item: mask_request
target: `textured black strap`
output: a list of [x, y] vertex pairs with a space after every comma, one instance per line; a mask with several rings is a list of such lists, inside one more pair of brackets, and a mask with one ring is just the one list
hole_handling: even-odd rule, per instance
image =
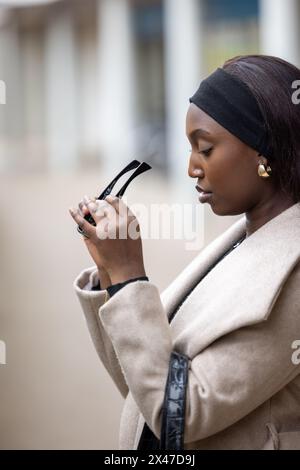
[[169, 365], [169, 371], [166, 385], [164, 401], [162, 412], [162, 420], [160, 442], [160, 450], [182, 450], [184, 446], [185, 406], [186, 400], [186, 390], [188, 378], [188, 363], [189, 359], [186, 355], [173, 351], [171, 354]]
[[138, 446], [136, 450], [182, 450], [184, 447], [184, 433], [185, 413], [186, 389], [188, 378], [188, 357], [182, 354], [173, 351], [170, 358], [168, 375], [165, 389], [164, 402], [162, 409], [162, 419], [160, 441], [145, 422]]

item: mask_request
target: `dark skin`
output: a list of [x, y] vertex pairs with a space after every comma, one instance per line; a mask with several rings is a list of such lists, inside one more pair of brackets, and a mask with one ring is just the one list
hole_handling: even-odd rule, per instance
[[[295, 203], [291, 197], [285, 193], [279, 191], [275, 186], [271, 175], [267, 178], [260, 177], [257, 172], [259, 163], [268, 164], [268, 159], [241, 141], [194, 104], [190, 103], [186, 118], [186, 134], [192, 146], [188, 170], [189, 177], [197, 179], [196, 183], [205, 190], [213, 193], [211, 198], [207, 201], [211, 206], [212, 211], [218, 215], [237, 215], [245, 213], [246, 219], [246, 238], [254, 232], [270, 220]], [[192, 137], [190, 135], [195, 129], [203, 129], [207, 133], [199, 132]]]

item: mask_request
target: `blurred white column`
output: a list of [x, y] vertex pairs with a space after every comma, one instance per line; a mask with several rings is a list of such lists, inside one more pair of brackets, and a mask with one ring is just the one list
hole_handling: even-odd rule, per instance
[[293, 63], [299, 66], [300, 58], [300, 50], [299, 46], [300, 36], [299, 31], [300, 15], [299, 0], [260, 0], [260, 13], [259, 17], [260, 39], [260, 52], [265, 54], [277, 56]]
[[22, 36], [22, 73], [23, 83], [24, 119], [24, 151], [26, 150], [24, 157], [24, 165], [27, 171], [38, 170], [45, 170], [47, 167], [47, 159], [45, 154], [47, 149], [45, 139], [45, 109], [44, 96], [45, 98], [43, 59], [44, 53], [42, 38], [42, 32], [33, 28], [24, 32]]
[[22, 91], [22, 73], [21, 46], [19, 38], [18, 23], [18, 17], [8, 9], [0, 7], [0, 79], [5, 83], [5, 94], [6, 104], [0, 104], [0, 172], [13, 171], [17, 170], [23, 159], [24, 144], [23, 140], [24, 132], [24, 107]]
[[41, 39], [41, 35], [39, 31], [32, 30], [23, 35], [22, 42], [23, 74], [25, 85], [24, 93], [26, 137], [33, 138], [41, 135], [43, 131], [44, 125], [43, 121], [44, 117], [43, 101], [44, 97], [43, 74], [43, 49]]
[[1, 87], [0, 116], [0, 174], [5, 171], [8, 166], [8, 160], [7, 156], [8, 152], [7, 137], [8, 120], [7, 119], [7, 82], [8, 74], [7, 67], [8, 63], [7, 50], [9, 49], [8, 32], [7, 34], [6, 24], [9, 20], [9, 15], [7, 11], [1, 8], [0, 11], [0, 73]]
[[46, 129], [48, 140], [48, 147], [49, 153], [48, 164], [50, 171], [76, 169], [78, 162], [78, 144], [77, 111], [76, 75], [75, 64], [76, 54], [72, 13], [72, 9], [71, 5], [58, 4], [56, 9], [53, 10], [49, 16], [46, 27], [45, 48], [45, 77], [46, 85], [45, 89], [46, 99]]
[[133, 26], [131, 20], [131, 0], [98, 0], [98, 45], [99, 71], [98, 78], [99, 138], [101, 161], [105, 169], [119, 168], [132, 159], [137, 157], [135, 153], [135, 138], [134, 131], [136, 110], [135, 71], [133, 34]]
[[99, 152], [98, 146], [99, 142], [98, 133], [98, 103], [96, 99], [98, 85], [97, 72], [96, 47], [94, 26], [92, 29], [89, 23], [81, 26], [80, 39], [78, 46], [78, 56], [79, 80], [80, 86], [78, 90], [78, 96], [80, 107], [80, 142], [82, 166], [93, 163]]
[[179, 187], [190, 183], [187, 174], [190, 144], [185, 136], [185, 124], [186, 114], [189, 104], [188, 99], [197, 89], [202, 78], [201, 67], [201, 0], [164, 0], [164, 34], [165, 56], [165, 86], [167, 129], [167, 156], [169, 169], [175, 183], [179, 182]]

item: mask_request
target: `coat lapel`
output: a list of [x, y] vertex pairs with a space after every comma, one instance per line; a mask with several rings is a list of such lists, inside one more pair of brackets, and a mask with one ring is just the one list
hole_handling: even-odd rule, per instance
[[202, 278], [210, 267], [214, 263], [240, 238], [245, 234], [245, 217], [242, 217], [224, 232], [203, 249], [201, 251], [195, 258], [175, 279], [161, 294], [161, 298], [168, 317], [169, 318], [176, 307], [182, 300]]
[[169, 318], [173, 310], [190, 291], [195, 284], [196, 286], [177, 312], [170, 325], [174, 339], [174, 349], [193, 357], [219, 337], [241, 327], [257, 323], [267, 319], [278, 296], [285, 282], [300, 258], [300, 204], [297, 203], [284, 211], [258, 229], [219, 263], [202, 279], [208, 268], [244, 234], [246, 229], [246, 220], [244, 216], [232, 225], [225, 233], [218, 237], [204, 249], [200, 253], [162, 294], [162, 301]]

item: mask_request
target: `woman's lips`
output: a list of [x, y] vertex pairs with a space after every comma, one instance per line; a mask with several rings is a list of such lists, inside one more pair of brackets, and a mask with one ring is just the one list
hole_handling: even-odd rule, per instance
[[203, 191], [199, 186], [195, 186], [196, 190], [200, 193], [199, 200], [202, 203], [208, 201], [212, 195], [212, 192]]
[[201, 191], [198, 200], [202, 203], [206, 202], [212, 197], [212, 193], [210, 192], [205, 192]]

